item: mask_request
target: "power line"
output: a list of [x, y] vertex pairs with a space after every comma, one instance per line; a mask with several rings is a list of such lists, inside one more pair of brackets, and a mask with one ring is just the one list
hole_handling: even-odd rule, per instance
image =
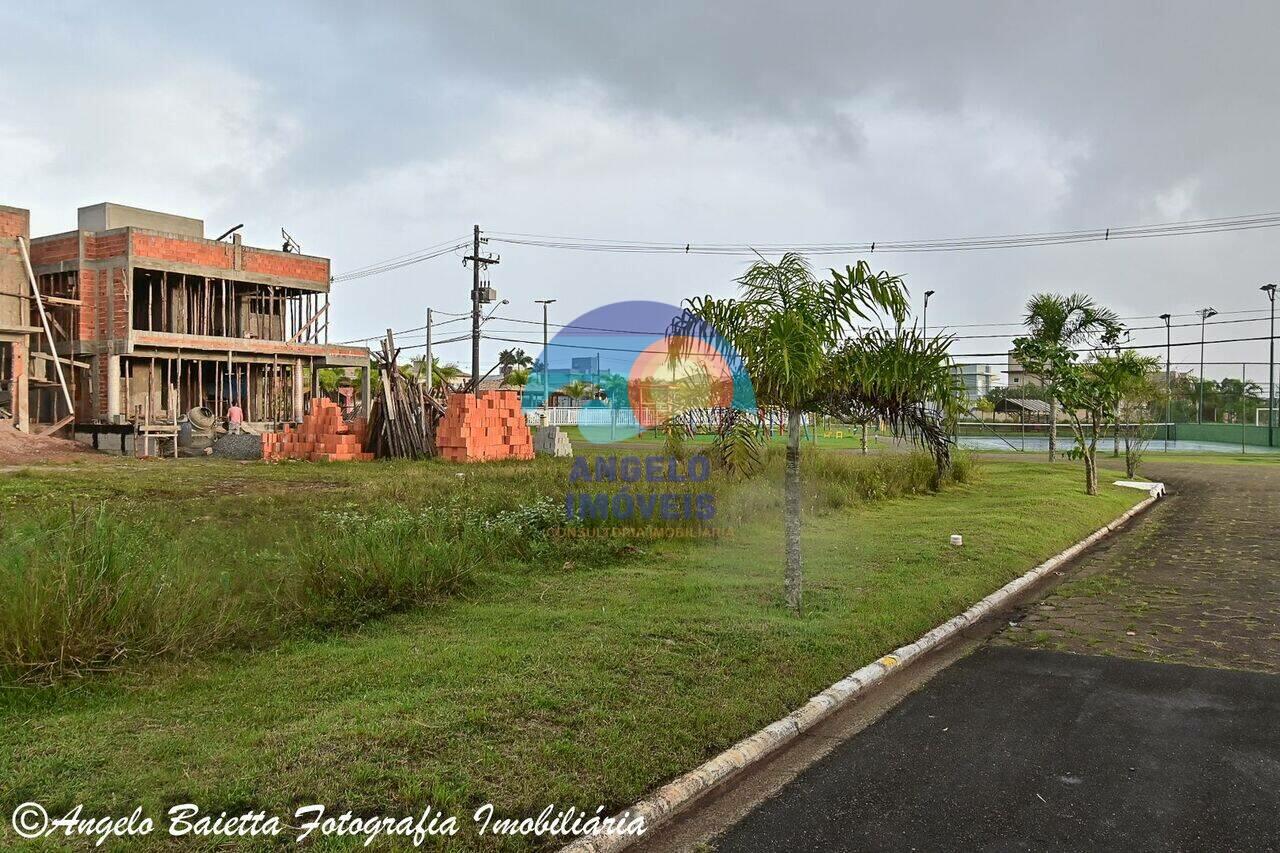
[[[659, 331], [610, 328], [571, 323], [566, 324], [556, 323], [547, 323], [556, 328], [620, 334], [651, 335], [666, 335], [666, 330]], [[980, 334], [976, 335], [952, 335], [951, 340], [1003, 339], [1019, 336], [1012, 334]], [[1267, 316], [1245, 318], [1206, 322], [1208, 326], [1258, 322], [1268, 320]], [[495, 319], [529, 325], [541, 325], [541, 321], [495, 315]], [[1158, 325], [1128, 327], [1123, 331], [1130, 332], [1157, 330], [1163, 330], [1167, 327], [1163, 324]], [[1200, 327], [1200, 322], [1171, 324], [1170, 328]], [[951, 326], [945, 326], [941, 328], [959, 328]], [[1221, 312], [1225, 313], [1246, 313], [1244, 312]], [[1178, 316], [1195, 316], [1193, 315], [1174, 315]], [[1021, 329], [1026, 327], [1018, 324]]]
[[[363, 343], [376, 340], [382, 340], [385, 336], [385, 331], [384, 333], [340, 342], [342, 344]], [[469, 315], [460, 315], [448, 320], [438, 322], [434, 322], [430, 325], [433, 329], [441, 326], [466, 320]], [[427, 327], [424, 325], [401, 330], [393, 330], [393, 334], [398, 336], [402, 334], [407, 334], [424, 331]], [[439, 313], [449, 313], [447, 312], [436, 312]]]
[[[656, 348], [637, 349], [556, 342], [555, 348], [574, 348], [587, 350], [634, 353], [655, 352], [668, 352], [665, 348]], [[1137, 350], [1173, 348], [1189, 346], [1202, 346], [1202, 341], [1194, 341], [1151, 344], [1147, 345], [1127, 345], [1121, 348]], [[1210, 340], [1203, 341], [1203, 346], [1230, 343], [1265, 341], [1271, 340], [1268, 336]], [[1009, 355], [1008, 351], [1001, 352], [947, 354], [950, 359], [993, 357], [1005, 358]], [[536, 341], [483, 334], [483, 338], [496, 341], [536, 345], [541, 342]], [[1070, 351], [1080, 353], [1092, 353], [1100, 351], [1099, 348], [1077, 348]], [[1231, 361], [1223, 364], [1239, 364], [1243, 362]], [[708, 357], [715, 357], [711, 354], [704, 354]]]
[[381, 274], [436, 258], [466, 246], [465, 238], [458, 238], [452, 241], [448, 241], [411, 253], [371, 264], [336, 275], [330, 278], [331, 283], [342, 283]]
[[[798, 243], [794, 244], [661, 242], [557, 236], [516, 232], [491, 232], [490, 239], [515, 245], [593, 252], [754, 256], [762, 252], [794, 251], [811, 255], [888, 252], [902, 253], [966, 251], [1072, 244], [1254, 230], [1280, 226], [1280, 213], [1265, 213], [1144, 225], [1079, 230], [923, 240], [871, 241], [844, 243]], [[415, 251], [352, 269], [331, 277], [331, 283], [342, 283], [381, 274], [429, 260], [467, 247], [466, 237], [458, 237]]]
[[528, 234], [517, 232], [491, 232], [491, 239], [496, 242], [575, 251], [656, 254], [687, 254], [737, 256], [754, 256], [764, 252], [793, 251], [809, 255], [886, 252], [905, 253], [983, 250], [1192, 235], [1280, 227], [1280, 213], [1266, 213], [1165, 223], [1080, 230], [924, 240], [870, 241], [843, 243], [801, 243], [791, 244], [660, 242]]

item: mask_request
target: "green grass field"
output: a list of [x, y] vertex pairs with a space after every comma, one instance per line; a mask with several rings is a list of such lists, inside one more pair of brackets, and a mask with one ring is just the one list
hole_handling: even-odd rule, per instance
[[[798, 619], [781, 607], [782, 543], [777, 475], [725, 489], [716, 522], [733, 534], [716, 540], [581, 544], [577, 553], [507, 547], [452, 594], [342, 627], [277, 632], [260, 641], [132, 665], [110, 674], [0, 689], [0, 838], [14, 844], [7, 816], [17, 803], [36, 799], [57, 812], [82, 802], [96, 814], [126, 814], [138, 805], [157, 817], [172, 803], [195, 802], [207, 812], [262, 810], [286, 815], [307, 802], [372, 814], [412, 814], [429, 805], [465, 818], [451, 849], [526, 849], [532, 842], [480, 839], [468, 833], [471, 810], [488, 801], [507, 816], [536, 813], [548, 804], [620, 807], [793, 708], [840, 677], [931, 627], [1111, 519], [1144, 495], [1105, 485], [1116, 471], [1103, 459], [1103, 495], [1083, 496], [1078, 465], [984, 462], [974, 479], [941, 492], [869, 501], [832, 484], [863, 476], [845, 468], [810, 491], [805, 531], [806, 610]], [[156, 531], [156, 547], [247, 576], [280, 559], [279, 542], [297, 526], [296, 516], [393, 503], [440, 502], [469, 482], [489, 501], [509, 506], [539, 493], [563, 495], [565, 462], [462, 467], [435, 464], [316, 465], [99, 463], [36, 469], [0, 480], [0, 517], [6, 519], [114, 498], [116, 513]], [[325, 842], [312, 849], [356, 849], [357, 843]], [[947, 544], [951, 533], [964, 534], [964, 548]]]

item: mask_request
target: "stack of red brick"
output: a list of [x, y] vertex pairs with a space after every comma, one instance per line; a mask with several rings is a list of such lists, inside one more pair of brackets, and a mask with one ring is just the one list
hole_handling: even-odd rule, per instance
[[325, 397], [313, 401], [311, 411], [297, 427], [286, 426], [284, 432], [263, 433], [263, 459], [269, 461], [292, 459], [315, 461], [372, 461], [374, 454], [364, 452], [364, 443], [367, 437], [367, 424], [364, 418], [357, 418], [348, 424], [343, 419], [341, 411], [337, 404]]
[[438, 426], [436, 442], [440, 457], [449, 461], [491, 461], [507, 459], [530, 459], [534, 457], [532, 437], [521, 407], [520, 393], [516, 391], [482, 391], [479, 397], [466, 393], [450, 394], [446, 414]]

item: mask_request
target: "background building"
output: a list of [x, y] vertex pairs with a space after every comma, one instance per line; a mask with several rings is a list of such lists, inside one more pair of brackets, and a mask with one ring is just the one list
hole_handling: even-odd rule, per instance
[[954, 364], [951, 369], [963, 386], [964, 392], [968, 400], [972, 403], [983, 397], [993, 388], [1002, 386], [1002, 372], [996, 364]]
[[[238, 233], [225, 240], [206, 239], [202, 220], [108, 203], [79, 209], [77, 230], [30, 239], [30, 260], [53, 338], [45, 335], [17, 241], [29, 237], [29, 215], [18, 208], [0, 208], [0, 342], [8, 378], [9, 420], [21, 428], [51, 431], [68, 426], [174, 423], [190, 409], [203, 404], [220, 416], [233, 401], [240, 403], [248, 422], [300, 421], [308, 376], [316, 394], [320, 366], [356, 366], [368, 371], [368, 349], [328, 343], [330, 270], [329, 259], [243, 245]], [[70, 412], [52, 362], [58, 358], [73, 404]]]

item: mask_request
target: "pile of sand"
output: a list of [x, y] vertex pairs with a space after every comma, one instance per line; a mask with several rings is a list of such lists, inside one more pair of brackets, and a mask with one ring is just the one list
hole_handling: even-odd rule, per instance
[[0, 464], [19, 464], [52, 461], [67, 461], [80, 458], [84, 458], [85, 454], [98, 454], [91, 447], [74, 441], [50, 436], [28, 434], [11, 427], [0, 427]]

